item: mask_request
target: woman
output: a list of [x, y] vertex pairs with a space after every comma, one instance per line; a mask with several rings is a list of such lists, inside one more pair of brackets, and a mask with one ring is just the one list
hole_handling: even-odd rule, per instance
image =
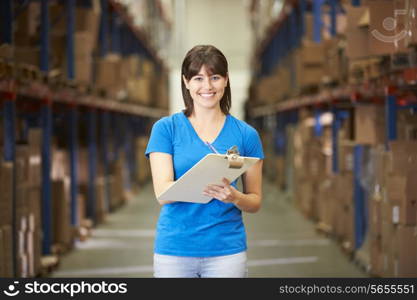
[[244, 192], [237, 191], [236, 182], [231, 183], [224, 179], [222, 185], [208, 185], [202, 193], [213, 198], [208, 204], [195, 203], [159, 201], [162, 206], [158, 222], [155, 242], [154, 277], [246, 277], [246, 237], [241, 212], [256, 212], [260, 209], [262, 196], [261, 186], [262, 182], [262, 167], [263, 151], [259, 136], [254, 128], [230, 115], [229, 110], [231, 106], [231, 94], [227, 59], [215, 46], [204, 45], [194, 47], [187, 53], [182, 65], [181, 85], [185, 107], [183, 111], [161, 119], [154, 124], [145, 154], [150, 158], [151, 169], [155, 194], [159, 195], [206, 155], [215, 151], [223, 154], [233, 146], [237, 146], [241, 156], [259, 157], [261, 159], [242, 176]]

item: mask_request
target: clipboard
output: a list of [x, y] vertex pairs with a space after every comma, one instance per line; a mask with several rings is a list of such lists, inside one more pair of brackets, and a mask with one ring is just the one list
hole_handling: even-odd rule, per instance
[[208, 154], [190, 169], [165, 191], [156, 198], [159, 200], [174, 201], [200, 203], [204, 204], [209, 202], [214, 198], [202, 195], [202, 193], [205, 187], [209, 184], [221, 184], [223, 176], [232, 182], [240, 176], [259, 160], [259, 158], [251, 157], [243, 157], [235, 153], [229, 154]]

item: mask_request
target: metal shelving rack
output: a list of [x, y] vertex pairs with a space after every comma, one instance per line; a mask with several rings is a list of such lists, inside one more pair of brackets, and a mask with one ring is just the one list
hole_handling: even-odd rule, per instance
[[[64, 107], [64, 117], [67, 118], [70, 156], [70, 178], [71, 224], [77, 227], [77, 188], [78, 172], [77, 168], [78, 152], [78, 137], [77, 124], [85, 118], [88, 130], [89, 173], [87, 215], [93, 218], [95, 205], [94, 183], [97, 172], [98, 150], [101, 146], [105, 178], [109, 173], [109, 162], [116, 157], [121, 150], [126, 153], [129, 179], [125, 186], [131, 187], [133, 175], [134, 158], [131, 139], [140, 135], [144, 135], [146, 124], [169, 113], [165, 110], [128, 103], [124, 103], [78, 91], [74, 86], [74, 33], [76, 0], [65, 1], [65, 6], [67, 53], [67, 82], [56, 82], [48, 76], [49, 66], [49, 23], [48, 0], [41, 0], [40, 61], [40, 71], [20, 66], [13, 61], [0, 61], [0, 90], [4, 123], [4, 148], [3, 159], [14, 163], [16, 138], [15, 134], [18, 104], [22, 101], [29, 101], [37, 106], [37, 122], [42, 130], [42, 229], [43, 233], [42, 248], [44, 256], [51, 253], [51, 232], [52, 214], [51, 191], [51, 144], [54, 134], [53, 130], [54, 118], [59, 114], [54, 111], [56, 106]], [[122, 55], [137, 54], [153, 61], [157, 72], [167, 72], [164, 64], [139, 28], [134, 27], [132, 20], [120, 4], [114, 1], [101, 0], [101, 16], [99, 34], [99, 54], [104, 56], [111, 50]], [[13, 45], [13, 12], [15, 0], [0, 1], [1, 21], [0, 42]], [[121, 143], [115, 150], [114, 158], [109, 155], [110, 140], [115, 139]], [[107, 207], [109, 204], [109, 189], [107, 182], [105, 186]], [[118, 124], [117, 128], [118, 134], [112, 134], [112, 122]], [[100, 129], [98, 133], [102, 144], [98, 145], [97, 127], [99, 123]], [[14, 240], [14, 250], [17, 242]], [[16, 230], [15, 223], [12, 230]], [[16, 267], [16, 257], [14, 259]]]
[[[288, 124], [292, 124], [297, 117], [293, 118], [286, 117], [288, 114], [297, 115], [300, 108], [310, 107], [314, 113], [317, 121], [323, 111], [329, 111], [333, 114], [332, 133], [332, 149], [334, 154], [338, 154], [338, 133], [342, 120], [348, 117], [347, 108], [351, 108], [364, 102], [373, 102], [377, 105], [384, 105], [386, 117], [386, 143], [388, 151], [389, 142], [397, 139], [397, 111], [403, 109], [413, 109], [417, 112], [417, 103], [403, 103], [399, 98], [399, 91], [411, 88], [402, 82], [406, 80], [401, 73], [396, 79], [389, 79], [394, 84], [374, 85], [349, 85], [325, 89], [314, 95], [301, 96], [268, 105], [252, 107], [249, 113], [251, 122], [262, 125], [263, 121], [274, 116], [278, 121], [274, 136], [285, 136], [285, 128]], [[312, 13], [314, 22], [313, 37], [315, 42], [320, 42], [320, 33], [322, 28], [321, 13], [323, 5], [328, 5], [331, 22], [330, 33], [333, 37], [336, 33], [336, 22], [337, 6], [341, 4], [339, 0], [317, 0], [312, 1], [302, 0], [297, 1], [287, 0], [284, 4], [281, 14], [271, 26], [267, 32], [267, 36], [255, 52], [254, 62], [259, 62], [260, 68], [254, 78], [258, 78], [269, 74], [273, 69], [290, 51], [299, 46], [300, 42], [305, 31], [304, 14], [309, 8]], [[362, 245], [366, 231], [366, 226], [363, 222], [365, 206], [365, 192], [360, 183], [360, 164], [364, 151], [363, 145], [357, 145], [354, 150], [354, 180], [353, 184], [355, 208], [356, 250]], [[332, 170], [334, 174], [339, 173], [338, 159], [337, 155], [333, 155]], [[361, 5], [361, 0], [352, 0], [351, 4], [356, 7]], [[320, 124], [315, 129], [315, 134], [320, 136]], [[417, 74], [413, 79], [413, 86], [417, 80]], [[415, 69], [410, 69], [411, 73], [416, 74]]]

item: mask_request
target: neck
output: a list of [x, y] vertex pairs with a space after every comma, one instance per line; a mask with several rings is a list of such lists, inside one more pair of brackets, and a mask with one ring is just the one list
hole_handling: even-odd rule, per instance
[[220, 121], [224, 119], [224, 115], [220, 108], [216, 109], [203, 109], [199, 107], [194, 106], [194, 110], [190, 117], [192, 120], [199, 124], [212, 124]]

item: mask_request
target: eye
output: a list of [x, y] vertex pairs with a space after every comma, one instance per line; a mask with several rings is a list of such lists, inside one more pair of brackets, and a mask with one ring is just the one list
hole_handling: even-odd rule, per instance
[[197, 81], [201, 81], [204, 79], [200, 76], [197, 76], [193, 78], [193, 80]]
[[221, 79], [221, 76], [217, 75], [213, 75], [212, 78], [212, 80], [216, 80], [214, 81]]

